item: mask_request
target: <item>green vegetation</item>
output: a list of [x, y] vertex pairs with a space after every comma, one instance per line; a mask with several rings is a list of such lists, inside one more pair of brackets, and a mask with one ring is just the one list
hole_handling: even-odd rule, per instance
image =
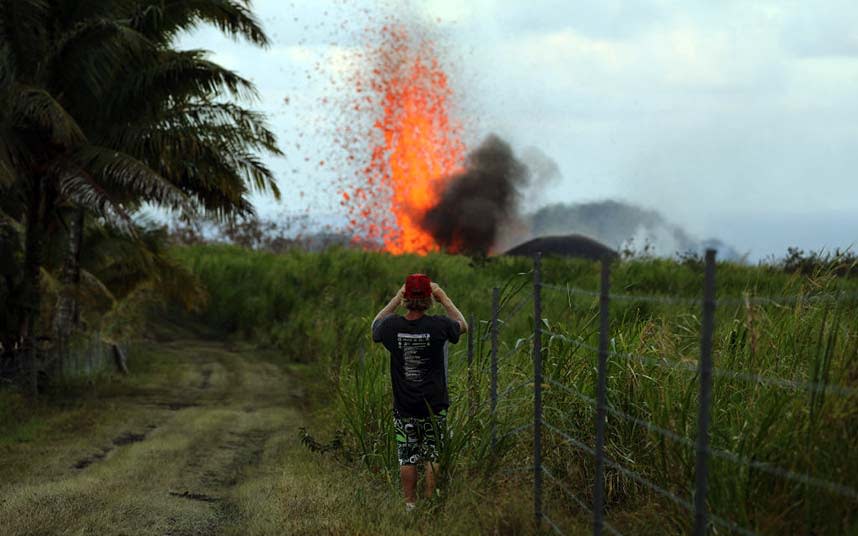
[[431, 534], [524, 533], [530, 528], [527, 491], [509, 486], [490, 492], [475, 484], [439, 506], [408, 517], [390, 484], [350, 464], [312, 453], [301, 445], [300, 427], [307, 426], [305, 385], [312, 381], [311, 369], [304, 365], [273, 366], [272, 361], [284, 360], [279, 352], [257, 350], [246, 344], [217, 342], [209, 332], [193, 332], [160, 323], [153, 325], [156, 340], [136, 344], [129, 360], [133, 375], [125, 377], [112, 377], [70, 388], [64, 400], [41, 398], [39, 407], [23, 412], [8, 399], [0, 399], [0, 408], [8, 408], [16, 424], [4, 419], [0, 428], [0, 523], [6, 535], [77, 533], [162, 535], [185, 534], [269, 535], [274, 534]]
[[[176, 254], [210, 289], [210, 305], [201, 316], [210, 327], [281, 350], [284, 361], [308, 362], [317, 373], [317, 396], [332, 399], [325, 417], [314, 423], [321, 436], [341, 427], [346, 433], [342, 456], [395, 489], [397, 479], [390, 426], [390, 398], [385, 351], [369, 341], [369, 321], [394, 292], [407, 272], [423, 271], [439, 282], [467, 315], [479, 318], [472, 389], [468, 390], [464, 343], [451, 354], [452, 424], [455, 436], [446, 454], [449, 479], [445, 491], [451, 503], [472, 487], [485, 489], [515, 481], [526, 487], [529, 477], [504, 474], [505, 469], [527, 466], [531, 459], [530, 433], [504, 434], [531, 421], [530, 304], [511, 314], [530, 291], [530, 262], [520, 259], [489, 259], [481, 262], [445, 255], [399, 257], [351, 250], [333, 250], [316, 254], [297, 251], [277, 255], [221, 246], [182, 248]], [[855, 327], [858, 284], [826, 270], [806, 275], [767, 268], [721, 264], [717, 275], [719, 299], [730, 298], [717, 312], [713, 360], [721, 369], [799, 381], [858, 388], [858, 331]], [[858, 406], [855, 394], [785, 388], [716, 375], [711, 446], [759, 462], [858, 488]], [[612, 350], [650, 357], [655, 363], [611, 357], [609, 376], [609, 407], [694, 440], [697, 407], [697, 377], [682, 364], [693, 366], [698, 356], [700, 319], [698, 306], [631, 300], [612, 304]], [[715, 456], [711, 465], [710, 502], [712, 513], [759, 532], [771, 534], [794, 532], [847, 533], [857, 528], [854, 499], [770, 474], [765, 467], [750, 468]], [[595, 357], [576, 342], [596, 345], [598, 312], [596, 299], [546, 288], [543, 303], [545, 329], [545, 375], [588, 396], [594, 397]], [[611, 414], [608, 421], [607, 456], [689, 501], [694, 469], [694, 449]], [[690, 514], [610, 467], [607, 472], [608, 520], [626, 534], [658, 534], [689, 531]], [[619, 264], [614, 269], [613, 288], [616, 293], [699, 297], [703, 273], [697, 260], [637, 260]], [[488, 346], [484, 336], [489, 315], [491, 287], [502, 286], [500, 390], [503, 394], [498, 410], [499, 449], [491, 453], [486, 399]], [[546, 429], [544, 447], [547, 467], [582, 500], [589, 503], [594, 464], [588, 457]], [[545, 383], [545, 421], [586, 443], [593, 445], [593, 407], [553, 384]], [[543, 278], [547, 283], [597, 289], [598, 266], [592, 263], [546, 259]], [[586, 515], [548, 483], [546, 511], [568, 527], [586, 522]], [[806, 298], [780, 305], [744, 302], [745, 296], [796, 295]], [[820, 294], [841, 293], [839, 302], [807, 299]], [[469, 391], [475, 412], [469, 414]]]
[[[224, 222], [254, 213], [247, 196], [254, 190], [280, 195], [271, 171], [260, 161], [260, 154], [281, 154], [263, 116], [225, 98], [246, 102], [257, 96], [253, 83], [209, 60], [205, 51], [176, 49], [175, 36], [206, 23], [227, 34], [266, 47], [268, 38], [244, 0], [95, 0], [0, 0], [0, 300], [0, 376], [12, 379], [37, 396], [41, 378], [62, 378], [67, 346], [74, 332], [84, 330], [83, 312], [105, 313], [104, 302], [94, 307], [81, 298], [108, 301], [106, 308], [127, 310], [148, 301], [147, 297], [188, 279], [163, 277], [166, 260], [141, 221], [140, 210], [148, 204], [164, 208], [189, 220], [203, 216]], [[88, 271], [84, 260], [96, 255], [101, 262], [101, 274]], [[192, 293], [185, 294], [186, 302], [198, 302]]]

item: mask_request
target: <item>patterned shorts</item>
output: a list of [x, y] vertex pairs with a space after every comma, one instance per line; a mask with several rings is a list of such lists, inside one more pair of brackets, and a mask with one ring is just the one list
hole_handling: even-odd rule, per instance
[[394, 424], [397, 446], [398, 459], [400, 466], [407, 465], [413, 465], [423, 462], [437, 462], [447, 436], [446, 423], [446, 409], [431, 417], [408, 417], [400, 415], [394, 410]]

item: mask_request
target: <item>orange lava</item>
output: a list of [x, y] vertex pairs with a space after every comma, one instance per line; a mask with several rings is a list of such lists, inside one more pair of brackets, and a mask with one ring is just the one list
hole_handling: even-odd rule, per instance
[[[412, 38], [403, 27], [384, 26], [381, 43], [374, 52], [372, 73], [367, 84], [357, 81], [357, 94], [369, 89], [377, 116], [369, 137], [374, 143], [369, 164], [365, 169], [362, 184], [343, 194], [343, 204], [349, 212], [352, 229], [357, 240], [364, 242], [381, 241], [384, 250], [395, 254], [410, 253], [423, 254], [440, 249], [434, 239], [420, 227], [420, 222], [427, 211], [437, 203], [444, 186], [451, 176], [461, 169], [465, 151], [459, 123], [451, 118], [452, 93], [447, 76], [436, 55], [431, 41]], [[362, 106], [355, 106], [360, 110], [367, 110]]]

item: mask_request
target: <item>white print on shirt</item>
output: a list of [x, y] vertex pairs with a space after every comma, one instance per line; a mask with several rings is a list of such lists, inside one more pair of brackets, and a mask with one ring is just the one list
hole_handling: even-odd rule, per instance
[[403, 353], [403, 365], [404, 375], [407, 380], [417, 382], [422, 381], [425, 373], [428, 368], [428, 352], [424, 351], [430, 347], [430, 333], [420, 334], [397, 333], [397, 340], [398, 347]]

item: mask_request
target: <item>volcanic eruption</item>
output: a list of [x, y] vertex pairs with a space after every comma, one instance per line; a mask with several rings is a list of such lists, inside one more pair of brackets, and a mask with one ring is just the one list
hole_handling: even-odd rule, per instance
[[446, 183], [461, 167], [465, 151], [461, 133], [461, 125], [451, 114], [452, 91], [432, 40], [412, 26], [391, 22], [382, 28], [368, 58], [372, 67], [365, 77], [360, 75], [355, 78], [356, 112], [373, 114], [370, 131], [363, 137], [373, 143], [369, 164], [363, 169], [357, 185], [345, 189], [341, 194], [348, 213], [352, 234], [362, 242], [380, 242], [384, 250], [393, 253], [426, 253], [439, 250], [439, 244], [421, 224], [425, 214], [437, 204]]
[[[350, 132], [357, 127], [359, 134], [348, 138], [348, 145], [369, 144], [368, 160], [351, 182], [342, 187], [339, 194], [349, 217], [349, 229], [356, 243], [377, 245], [386, 252], [424, 254], [442, 249], [448, 252], [487, 255], [501, 242], [516, 243], [530, 237], [519, 207], [526, 192], [545, 185], [545, 178], [557, 175], [556, 164], [537, 150], [533, 173], [514, 153], [509, 144], [494, 135], [487, 136], [473, 151], [466, 151], [461, 118], [456, 115], [457, 100], [439, 48], [428, 30], [417, 23], [387, 19], [384, 25], [366, 30], [364, 38], [366, 45], [361, 66], [349, 80], [352, 101], [347, 110], [350, 123], [344, 127]], [[506, 241], [499, 241], [500, 235], [511, 228], [519, 232], [505, 232]]]

